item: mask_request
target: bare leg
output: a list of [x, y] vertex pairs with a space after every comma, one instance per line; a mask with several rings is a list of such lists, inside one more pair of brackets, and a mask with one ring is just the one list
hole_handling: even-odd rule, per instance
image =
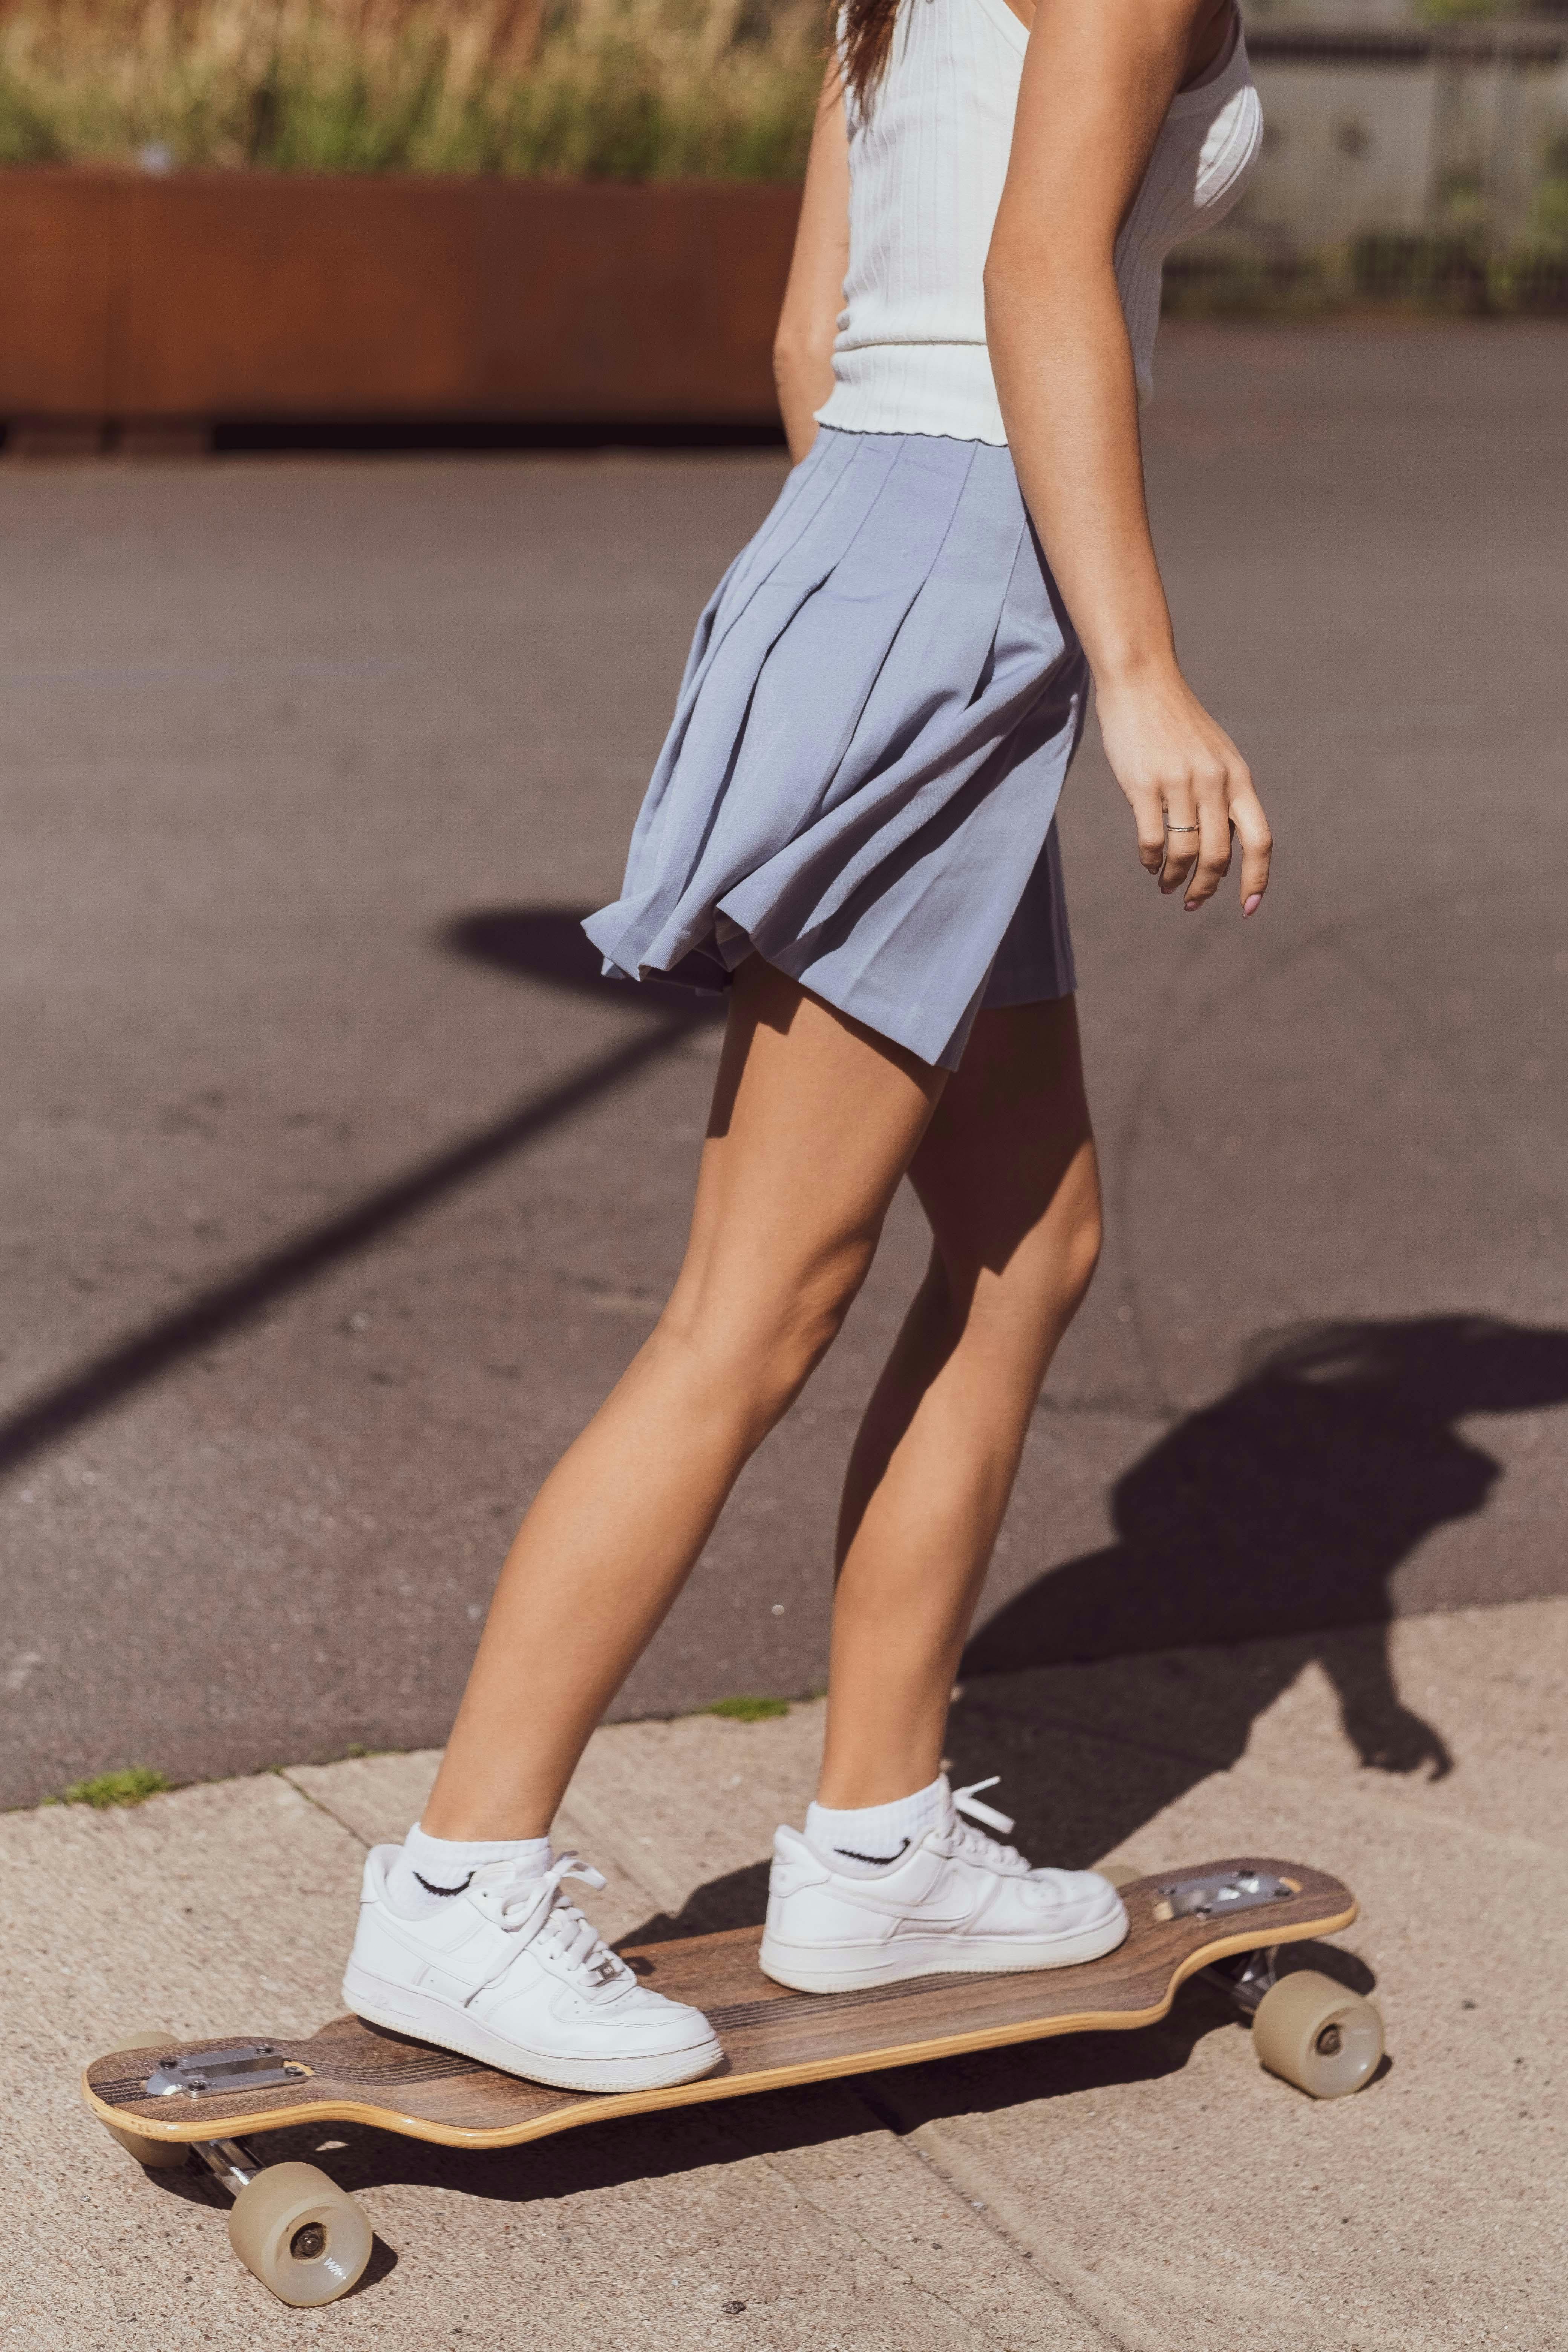
[[868, 1408], [852, 1456], [843, 1500], [821, 1802], [844, 1809], [889, 1802], [931, 1783], [939, 1770], [953, 1675], [1016, 1475], [1031, 1413], [1051, 1358], [1091, 1278], [1100, 1239], [1098, 1175], [1081, 1073], [1075, 1006], [1070, 999], [980, 1014], [963, 1060], [933, 1115], [910, 1171], [934, 1233], [930, 1267]]
[[887, 1208], [942, 1091], [944, 1076], [834, 1012], [754, 956], [738, 972], [686, 1260], [660, 1322], [615, 1390], [540, 1489], [507, 1559], [423, 1827], [446, 1839], [528, 1838], [545, 1834], [589, 1734], [683, 1585], [744, 1462], [787, 1407], [830, 1342], [871, 1261]]

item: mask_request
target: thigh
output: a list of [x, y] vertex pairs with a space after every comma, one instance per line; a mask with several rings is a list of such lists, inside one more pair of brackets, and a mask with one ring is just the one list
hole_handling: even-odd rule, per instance
[[873, 1250], [888, 1207], [948, 1081], [947, 1076], [838, 1012], [753, 954], [738, 971], [702, 1159], [688, 1254], [677, 1296], [720, 1287], [731, 1298], [800, 1285], [819, 1270], [829, 1282], [837, 1270], [856, 1280]]
[[972, 1284], [987, 1276], [1026, 1282], [1057, 1258], [1064, 1242], [1099, 1243], [1099, 1187], [1074, 1000], [1069, 996], [979, 1013], [961, 1065], [939, 1102], [912, 1159], [910, 1175], [951, 1276]]

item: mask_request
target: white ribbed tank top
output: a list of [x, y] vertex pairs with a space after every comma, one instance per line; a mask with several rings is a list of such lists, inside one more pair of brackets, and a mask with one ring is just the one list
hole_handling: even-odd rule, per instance
[[[847, 431], [928, 434], [1005, 445], [986, 345], [982, 276], [1005, 175], [1027, 32], [1003, 0], [901, 0], [889, 65], [867, 118], [849, 100], [850, 256], [834, 354], [835, 391], [816, 415], [822, 424]], [[1229, 47], [1201, 84], [1175, 96], [1115, 248], [1116, 273], [1130, 332], [1141, 401], [1150, 398], [1163, 257], [1175, 245], [1222, 217], [1242, 193], [1261, 143], [1261, 113], [1237, 21]]]

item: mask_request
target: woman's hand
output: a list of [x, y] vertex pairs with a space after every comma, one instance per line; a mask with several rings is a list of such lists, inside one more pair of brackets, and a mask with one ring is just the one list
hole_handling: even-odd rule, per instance
[[1184, 889], [1185, 908], [1194, 912], [1212, 896], [1231, 866], [1233, 837], [1241, 845], [1240, 894], [1244, 917], [1256, 913], [1268, 886], [1271, 849], [1270, 830], [1247, 767], [1233, 741], [1205, 710], [1173, 665], [1152, 677], [1096, 686], [1101, 739], [1109, 763], [1134, 814], [1141, 863], [1158, 878], [1163, 895]]

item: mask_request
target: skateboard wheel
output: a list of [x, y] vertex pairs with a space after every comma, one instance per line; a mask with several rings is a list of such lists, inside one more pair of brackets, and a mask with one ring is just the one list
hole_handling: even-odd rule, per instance
[[288, 2162], [262, 2169], [243, 2188], [229, 2214], [229, 2242], [241, 2260], [273, 2294], [291, 2307], [313, 2307], [338, 2299], [356, 2283], [367, 2264], [374, 2240], [369, 2221], [353, 2197], [337, 2187], [321, 2168], [300, 2162]]
[[[182, 2168], [188, 2162], [189, 2147], [183, 2143], [156, 2139], [120, 2126], [110, 2125], [105, 2126], [121, 2147], [145, 2168], [155, 2169]], [[181, 2037], [163, 2027], [142, 2027], [132, 2030], [111, 2045], [105, 2055], [144, 2049], [151, 2053], [177, 2046]]]
[[1368, 2001], [1319, 1971], [1300, 1970], [1284, 1975], [1266, 1992], [1255, 2014], [1252, 2028], [1255, 2051], [1263, 2066], [1319, 2100], [1341, 2097], [1361, 2089], [1376, 2070], [1384, 2051], [1384, 2029], [1378, 2011]]

